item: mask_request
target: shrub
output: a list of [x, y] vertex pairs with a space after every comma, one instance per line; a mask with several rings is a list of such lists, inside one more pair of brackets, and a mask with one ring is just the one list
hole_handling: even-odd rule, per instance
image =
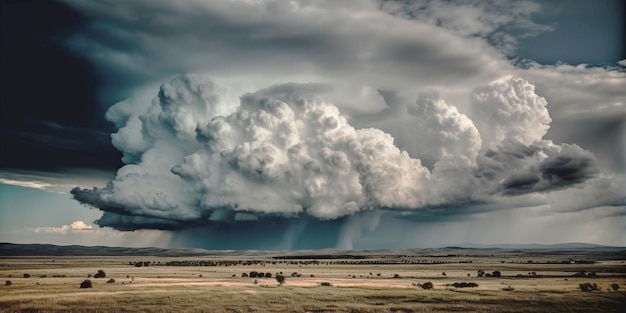
[[106, 276], [105, 272], [102, 270], [98, 270], [98, 272], [92, 276], [95, 278], [105, 278]]
[[245, 273], [242, 273], [241, 277], [249, 277], [249, 275], [248, 274], [244, 272]]
[[80, 288], [92, 288], [92, 282], [89, 280], [85, 280], [80, 284]]
[[258, 275], [259, 278], [261, 278], [265, 277], [265, 273], [263, 272], [259, 272]]
[[478, 284], [477, 284], [473, 282], [468, 282], [470, 283], [464, 282], [460, 282], [462, 283], [455, 282], [455, 283], [451, 285], [454, 286], [456, 288], [465, 288], [478, 287]]
[[427, 282], [423, 284], [420, 286], [424, 289], [429, 290], [434, 288], [434, 286], [431, 282]]
[[332, 284], [328, 282], [323, 282], [319, 285], [323, 286], [332, 287]]
[[105, 283], [115, 283], [115, 281], [112, 277], [111, 279], [110, 279]]
[[275, 278], [278, 282], [280, 285], [284, 284], [285, 280], [285, 277], [283, 275], [277, 274], [275, 277]]
[[480, 277], [482, 277], [486, 274], [485, 273], [484, 271], [479, 269], [477, 272], [477, 276]]
[[5, 283], [6, 286], [8, 286], [12, 285], [12, 282], [9, 280], [8, 279]]
[[294, 272], [290, 274], [292, 275], [290, 276], [294, 277], [298, 277], [300, 275], [296, 272]]
[[395, 274], [394, 273], [393, 278], [400, 278], [399, 274]]
[[23, 273], [23, 278], [30, 278], [30, 275], [26, 273], [24, 275]]
[[492, 274], [493, 277], [501, 277], [501, 272], [499, 271], [493, 271]]
[[249, 274], [249, 277], [254, 278], [258, 277], [259, 275], [259, 273], [255, 271], [251, 271]]
[[611, 286], [611, 287], [614, 291], [618, 291], [620, 287], [619, 284], [615, 283], [614, 282]]
[[271, 278], [272, 276], [272, 274], [268, 272], [269, 273], [265, 273], [265, 277], [267, 278]]
[[447, 276], [446, 272], [442, 272], [441, 276]]
[[592, 283], [580, 283], [579, 286], [580, 290], [584, 292], [590, 292], [596, 290], [600, 290], [597, 285], [596, 283], [590, 284]]
[[504, 291], [514, 291], [514, 288], [510, 286], [507, 287], [502, 289]]

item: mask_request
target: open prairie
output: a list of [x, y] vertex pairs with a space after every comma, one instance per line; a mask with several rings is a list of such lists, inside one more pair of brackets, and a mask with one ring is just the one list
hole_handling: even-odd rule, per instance
[[[5, 312], [340, 312], [623, 312], [626, 307], [626, 267], [624, 253], [550, 253], [470, 251], [441, 251], [407, 255], [367, 252], [352, 252], [308, 255], [301, 252], [271, 252], [227, 253], [203, 256], [56, 256], [0, 257], [0, 311]], [[581, 291], [579, 284], [589, 283], [599, 289], [588, 292]], [[87, 279], [91, 281], [93, 288], [78, 288]], [[286, 279], [281, 286], [275, 277], [281, 272]], [[460, 288], [461, 283], [476, 283], [475, 287]], [[101, 269], [106, 277], [93, 278]], [[250, 272], [263, 273], [263, 278], [256, 277]], [[432, 283], [432, 289], [425, 289], [427, 281]]]

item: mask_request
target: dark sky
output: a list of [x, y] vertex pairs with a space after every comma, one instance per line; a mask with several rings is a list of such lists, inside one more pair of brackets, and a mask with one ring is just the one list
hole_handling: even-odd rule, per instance
[[43, 170], [53, 170], [63, 168], [90, 168], [113, 170], [120, 165], [120, 154], [110, 144], [111, 125], [103, 119], [107, 104], [99, 102], [96, 90], [100, 81], [89, 62], [80, 56], [71, 53], [61, 45], [63, 40], [85, 20], [80, 14], [63, 4], [52, 1], [1, 1], [1, 71], [0, 140], [0, 168], [17, 168]]

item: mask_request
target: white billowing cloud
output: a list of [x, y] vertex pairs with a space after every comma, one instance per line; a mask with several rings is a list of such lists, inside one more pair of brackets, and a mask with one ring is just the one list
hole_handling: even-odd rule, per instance
[[[475, 159], [481, 147], [481, 137], [473, 122], [465, 115], [459, 112], [455, 106], [447, 104], [442, 98], [433, 98], [426, 96], [420, 96], [414, 105], [408, 106], [408, 113], [412, 118], [415, 126], [412, 130], [415, 135], [414, 141], [419, 146], [410, 151], [415, 151], [418, 158], [427, 158], [437, 160], [450, 155], [461, 155], [466, 157], [471, 160]], [[427, 153], [432, 154], [427, 157]]]
[[[218, 220], [227, 217], [221, 208], [237, 211], [269, 214], [273, 213], [291, 215], [303, 212], [318, 218], [335, 218], [373, 207], [412, 207], [419, 202], [419, 190], [429, 173], [417, 160], [395, 147], [392, 137], [376, 129], [355, 130], [334, 106], [317, 99], [280, 93], [280, 87], [242, 96], [240, 107], [230, 115], [224, 116], [213, 113], [193, 114], [197, 126], [192, 137], [188, 127], [190, 120], [176, 118], [196, 107], [195, 97], [180, 98], [177, 103], [178, 112], [164, 111], [170, 102], [163, 101], [164, 89], [174, 85], [169, 83], [164, 85], [147, 113], [136, 118], [143, 121], [141, 129], [122, 127], [122, 130], [134, 130], [154, 144], [141, 155], [140, 163], [124, 166], [106, 188], [84, 194], [95, 206], [116, 207], [111, 212], [162, 219], [182, 221], [199, 219], [203, 216]], [[182, 91], [172, 91], [175, 95], [188, 90], [186, 84], [176, 84]], [[133, 137], [139, 135], [129, 132], [122, 135]], [[172, 81], [188, 80], [185, 75]], [[208, 108], [216, 103], [204, 103]], [[122, 145], [122, 151], [131, 150]]]
[[510, 76], [506, 76], [485, 86], [476, 88], [472, 96], [472, 109], [470, 115], [481, 135], [483, 147], [491, 148], [499, 144], [506, 138], [510, 138], [527, 145], [543, 138], [549, 128], [551, 119], [547, 109], [547, 101], [535, 93], [534, 86], [524, 79]]
[[[545, 100], [535, 94], [531, 84], [521, 79], [506, 77], [476, 90], [472, 97], [476, 112], [498, 112], [491, 115], [497, 134], [481, 149], [481, 135], [473, 121], [437, 96], [420, 95], [415, 104], [397, 106], [391, 102], [389, 117], [382, 125], [388, 125], [397, 120], [400, 126], [416, 134], [412, 142], [410, 136], [401, 137], [405, 144], [415, 149], [413, 155], [399, 148], [392, 135], [375, 128], [354, 128], [336, 106], [312, 95], [319, 89], [312, 85], [284, 84], [242, 95], [238, 106], [234, 106], [221, 95], [224, 89], [200, 76], [182, 75], [165, 84], [150, 104], [139, 104], [131, 111], [132, 99], [113, 106], [107, 116], [120, 127], [112, 141], [125, 155], [127, 163], [104, 188], [84, 189], [76, 188], [71, 192], [78, 201], [98, 208], [105, 212], [97, 224], [124, 230], [145, 228], [176, 229], [222, 222], [253, 222], [268, 216], [291, 218], [306, 216], [324, 220], [333, 219], [373, 210], [412, 211], [434, 206], [453, 208], [474, 203], [498, 202], [502, 198], [563, 189], [585, 182], [598, 174], [593, 155], [575, 145], [557, 145], [542, 138], [550, 119], [545, 107]], [[432, 171], [422, 165], [421, 156], [433, 160]], [[536, 130], [528, 135], [522, 132], [523, 126]], [[478, 115], [481, 123], [486, 123], [484, 115]], [[408, 114], [390, 112], [398, 109]], [[345, 238], [354, 231], [346, 231]]]
[[92, 229], [92, 225], [89, 225], [82, 221], [75, 221], [68, 225], [63, 225], [59, 227], [39, 227], [32, 230], [36, 233], [52, 233], [65, 234], [69, 232], [73, 232], [88, 231]]
[[301, 98], [288, 95], [272, 95], [268, 97], [260, 93], [242, 97], [242, 104], [238, 111], [223, 118], [218, 117], [205, 125], [200, 125], [198, 132], [199, 140], [206, 141], [207, 149], [189, 157], [172, 171], [186, 179], [193, 179], [195, 184], [208, 177], [211, 181], [210, 186], [201, 186], [209, 191], [202, 203], [211, 207], [222, 206], [235, 206], [238, 210], [259, 211], [264, 213], [285, 212], [297, 213], [307, 207], [306, 213], [319, 218], [333, 218], [351, 214], [368, 207], [411, 207], [418, 203], [423, 183], [429, 174], [421, 163], [396, 147], [391, 136], [376, 129], [357, 130], [350, 126], [335, 106], [313, 98]]
[[406, 151], [414, 158], [420, 159], [424, 164], [430, 168], [441, 158], [454, 155], [462, 155], [473, 161], [481, 148], [481, 139], [478, 131], [471, 120], [464, 114], [459, 112], [455, 106], [448, 103], [435, 92], [421, 92], [416, 101], [409, 101], [396, 94], [389, 92], [380, 91], [388, 106], [381, 112], [357, 116], [354, 121], [357, 126], [364, 127], [373, 127], [381, 129], [393, 136], [397, 146]]

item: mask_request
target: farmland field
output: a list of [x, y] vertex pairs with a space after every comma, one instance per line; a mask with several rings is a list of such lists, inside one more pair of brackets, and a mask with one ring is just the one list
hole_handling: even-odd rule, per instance
[[[463, 254], [422, 254], [400, 255], [387, 252], [383, 254], [351, 252], [344, 255], [316, 255], [276, 253], [270, 252], [228, 253], [203, 256], [56, 256], [0, 257], [0, 311], [5, 312], [338, 312], [623, 312], [626, 307], [626, 259], [623, 253], [603, 254], [588, 253], [567, 255], [563, 254], [517, 252], [501, 253], [486, 252]], [[586, 282], [600, 290], [582, 292], [579, 286]], [[79, 288], [80, 283], [89, 279], [93, 288]], [[461, 283], [476, 283], [475, 287], [458, 288]], [[275, 276], [282, 274], [286, 280], [281, 286]], [[93, 278], [100, 269], [106, 277]], [[432, 283], [432, 289], [425, 289], [427, 281]]]

